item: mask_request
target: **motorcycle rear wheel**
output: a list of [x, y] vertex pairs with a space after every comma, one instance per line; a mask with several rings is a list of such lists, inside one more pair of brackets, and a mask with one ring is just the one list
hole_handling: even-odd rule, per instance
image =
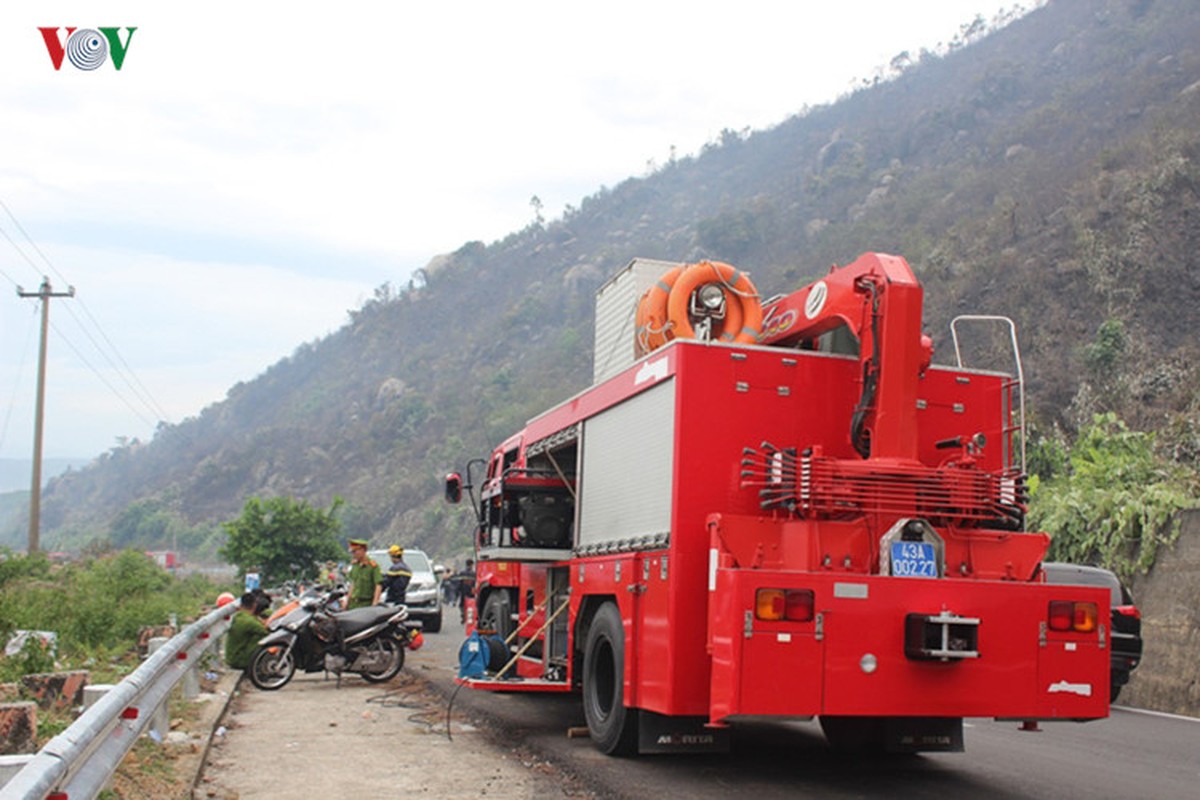
[[280, 645], [259, 648], [253, 656], [247, 671], [252, 684], [261, 690], [270, 691], [280, 689], [288, 683], [294, 675], [296, 667], [295, 659], [291, 649]]
[[387, 655], [387, 660], [381, 669], [374, 671], [364, 671], [359, 674], [369, 683], [379, 683], [387, 681], [394, 677], [399, 672], [403, 665], [405, 655], [402, 647], [396, 639], [390, 636], [380, 636], [371, 644], [370, 649], [375, 650], [381, 650]]

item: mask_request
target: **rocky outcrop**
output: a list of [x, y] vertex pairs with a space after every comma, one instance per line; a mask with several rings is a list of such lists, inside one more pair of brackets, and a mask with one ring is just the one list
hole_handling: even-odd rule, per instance
[[1142, 615], [1143, 660], [1122, 692], [1120, 702], [1137, 707], [1200, 717], [1200, 509], [1182, 513], [1182, 528], [1179, 538], [1169, 551], [1160, 551], [1155, 566], [1150, 573], [1136, 580], [1131, 588]]

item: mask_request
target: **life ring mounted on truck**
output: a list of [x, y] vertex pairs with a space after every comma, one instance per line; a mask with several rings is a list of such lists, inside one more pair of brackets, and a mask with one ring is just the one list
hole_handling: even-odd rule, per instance
[[745, 344], [758, 342], [762, 327], [763, 312], [759, 294], [747, 274], [724, 262], [703, 261], [670, 269], [641, 297], [636, 314], [637, 333], [634, 347], [638, 356], [648, 354], [674, 338], [695, 338]]

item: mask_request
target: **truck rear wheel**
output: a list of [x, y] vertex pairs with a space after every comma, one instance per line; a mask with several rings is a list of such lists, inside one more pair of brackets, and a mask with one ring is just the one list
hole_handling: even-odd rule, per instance
[[584, 651], [583, 678], [583, 704], [589, 732], [594, 744], [601, 752], [611, 755], [629, 755], [637, 750], [637, 710], [624, 706], [623, 686], [625, 650], [623, 622], [614, 603], [605, 603], [599, 608], [589, 628]]
[[478, 627], [494, 631], [502, 640], [507, 640], [515, 627], [511, 615], [511, 608], [509, 595], [506, 590], [501, 589], [492, 591], [487, 597], [483, 605], [479, 620]]

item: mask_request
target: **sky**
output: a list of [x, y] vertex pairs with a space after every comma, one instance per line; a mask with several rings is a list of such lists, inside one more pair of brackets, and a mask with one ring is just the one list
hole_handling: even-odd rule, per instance
[[[811, 106], [833, 101], [905, 50], [935, 49], [978, 15], [990, 20], [1013, 0], [865, 0], [716, 3], [643, 0], [419, 3], [348, 0], [337, 3], [211, 0], [207, 3], [10, 0], [0, 10], [0, 459], [31, 457], [41, 302], [17, 293], [36, 293], [45, 275], [56, 294], [74, 286], [74, 297], [50, 299], [44, 456], [89, 459], [133, 437], [149, 441], [159, 421], [177, 423], [224, 398], [231, 385], [251, 379], [301, 345], [333, 332], [384, 282], [403, 287], [415, 269], [471, 240], [493, 242], [532, 222], [534, 194], [548, 220], [595, 192], [678, 156], [694, 155], [723, 130], [764, 130]], [[116, 28], [122, 68], [112, 47], [85, 71], [65, 57], [56, 71], [52, 51], [63, 46], [87, 64], [89, 36], [67, 42], [67, 29]], [[49, 45], [38, 28], [58, 28]]]

